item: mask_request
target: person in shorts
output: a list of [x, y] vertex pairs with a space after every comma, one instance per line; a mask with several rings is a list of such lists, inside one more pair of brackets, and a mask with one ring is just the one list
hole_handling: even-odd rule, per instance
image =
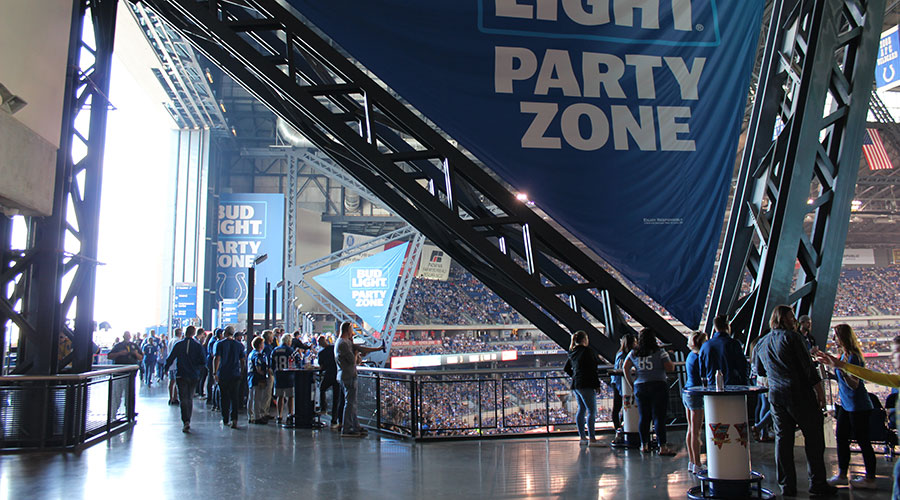
[[294, 373], [286, 370], [292, 367], [290, 361], [295, 352], [290, 345], [293, 339], [290, 334], [284, 334], [281, 338], [281, 344], [272, 350], [271, 359], [271, 366], [275, 373], [274, 392], [277, 399], [277, 411], [276, 422], [280, 424], [283, 420], [283, 414], [286, 406], [288, 417], [293, 414], [294, 400]]
[[[703, 396], [685, 390], [682, 395], [683, 403], [686, 410], [688, 425], [686, 436], [686, 445], [689, 457], [688, 470], [692, 473], [697, 473], [702, 470], [701, 461], [701, 441], [704, 412]], [[686, 359], [685, 365], [686, 377], [685, 389], [704, 385], [700, 368], [699, 352], [707, 337], [704, 332], [693, 331], [688, 340], [688, 345], [691, 350]]]

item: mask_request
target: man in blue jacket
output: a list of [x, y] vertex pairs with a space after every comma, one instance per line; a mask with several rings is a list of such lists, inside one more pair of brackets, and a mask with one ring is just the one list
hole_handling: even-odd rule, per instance
[[701, 348], [699, 354], [700, 372], [709, 387], [715, 387], [715, 373], [720, 370], [724, 373], [725, 385], [746, 385], [748, 381], [749, 369], [749, 364], [743, 353], [743, 349], [740, 342], [730, 336], [730, 326], [726, 316], [720, 315], [714, 318], [714, 327], [715, 331], [712, 336]]
[[223, 424], [228, 425], [230, 420], [233, 429], [238, 429], [237, 419], [240, 406], [240, 387], [246, 385], [240, 383], [242, 379], [242, 369], [245, 365], [246, 354], [242, 343], [234, 338], [235, 334], [234, 328], [230, 325], [225, 328], [223, 340], [219, 341], [215, 346], [213, 366], [215, 379], [220, 389], [220, 401], [223, 420]]
[[196, 332], [195, 328], [193, 325], [186, 327], [184, 339], [174, 344], [167, 358], [165, 366], [166, 371], [175, 362], [176, 384], [178, 391], [184, 433], [189, 433], [193, 402], [193, 394], [201, 374], [201, 369], [205, 364], [204, 348], [193, 338]]

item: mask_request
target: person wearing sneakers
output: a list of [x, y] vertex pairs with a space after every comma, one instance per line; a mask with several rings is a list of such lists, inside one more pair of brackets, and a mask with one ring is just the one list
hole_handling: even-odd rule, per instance
[[639, 333], [636, 349], [627, 355], [623, 368], [625, 381], [633, 390], [639, 412], [639, 432], [642, 444], [642, 452], [650, 453], [650, 424], [653, 420], [659, 445], [659, 455], [674, 456], [676, 451], [667, 445], [666, 418], [668, 395], [668, 385], [666, 379], [666, 372], [674, 371], [674, 366], [665, 350], [658, 346], [655, 333], [650, 328], [644, 328]]
[[216, 344], [214, 355], [213, 368], [215, 380], [220, 389], [220, 400], [223, 424], [228, 425], [230, 420], [231, 428], [238, 429], [237, 421], [240, 404], [240, 389], [244, 384], [240, 384], [242, 377], [242, 365], [244, 365], [245, 355], [243, 344], [235, 338], [235, 332], [233, 327], [229, 325], [224, 332], [224, 338]]
[[[572, 389], [577, 401], [578, 407], [576, 415], [576, 423], [581, 443], [593, 446], [597, 444], [595, 437], [595, 423], [597, 411], [596, 394], [600, 384], [597, 369], [599, 362], [596, 352], [590, 347], [587, 333], [579, 330], [572, 335], [568, 356], [568, 360], [564, 368], [565, 372], [572, 377]], [[587, 417], [587, 434], [585, 430], [585, 417]]]
[[[688, 425], [686, 436], [686, 445], [689, 457], [688, 470], [692, 473], [698, 473], [702, 470], [701, 461], [701, 439], [704, 414], [704, 402], [702, 396], [685, 390], [681, 396], [686, 410]], [[689, 335], [688, 345], [691, 350], [686, 359], [685, 364], [686, 379], [685, 389], [703, 385], [703, 381], [700, 366], [700, 358], [699, 354], [707, 338], [705, 332], [695, 331]]]
[[368, 433], [360, 426], [357, 416], [357, 391], [358, 387], [357, 370], [357, 364], [361, 363], [361, 356], [380, 350], [384, 350], [384, 343], [379, 347], [354, 346], [352, 324], [348, 322], [342, 322], [340, 329], [340, 335], [335, 344], [334, 348], [335, 358], [338, 370], [338, 377], [344, 393], [344, 402], [341, 437], [363, 437]]
[[[870, 439], [869, 424], [873, 406], [863, 381], [840, 369], [835, 369], [839, 390], [841, 405], [837, 410], [835, 432], [836, 438], [839, 470], [838, 474], [828, 480], [829, 484], [836, 486], [852, 484], [856, 488], [871, 489], [875, 488], [876, 458]], [[865, 365], [859, 342], [851, 327], [845, 323], [834, 326], [834, 338], [841, 355], [839, 359], [845, 363], [861, 367]], [[850, 461], [850, 448], [851, 434], [854, 436], [863, 456], [866, 476], [848, 481], [848, 469]]]
[[191, 325], [185, 329], [185, 338], [175, 343], [169, 353], [165, 362], [165, 371], [175, 363], [175, 378], [178, 391], [183, 429], [183, 433], [189, 433], [193, 404], [193, 393], [201, 376], [200, 369], [205, 366], [205, 357], [203, 353], [203, 346], [194, 339], [195, 327]]

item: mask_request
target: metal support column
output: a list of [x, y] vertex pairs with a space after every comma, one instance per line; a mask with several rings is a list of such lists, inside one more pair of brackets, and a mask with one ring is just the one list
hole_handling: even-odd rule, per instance
[[[92, 347], [95, 271], [96, 266], [102, 168], [106, 130], [110, 76], [117, 5], [117, 0], [80, 0], [74, 2], [64, 100], [62, 129], [55, 184], [53, 215], [43, 218], [35, 218], [30, 221], [29, 245], [10, 273], [23, 274], [24, 302], [19, 309], [6, 293], [0, 299], [0, 313], [18, 326], [20, 333], [20, 348], [16, 371], [20, 373], [53, 374], [70, 363], [74, 372], [90, 371], [92, 360]], [[72, 340], [73, 352], [61, 360], [57, 360], [58, 338], [62, 333]], [[11, 275], [6, 284], [16, 279]]]
[[[707, 320], [707, 330], [716, 314], [727, 314], [735, 330], [749, 342], [768, 329], [768, 317], [776, 305], [793, 304], [797, 315], [809, 314], [813, 321], [813, 336], [823, 346], [833, 307], [856, 179], [885, 5], [885, 0], [778, 0], [773, 10], [759, 82], [726, 237]], [[775, 124], [780, 119], [785, 128], [773, 139]], [[742, 291], [746, 276], [751, 281], [749, 293]]]

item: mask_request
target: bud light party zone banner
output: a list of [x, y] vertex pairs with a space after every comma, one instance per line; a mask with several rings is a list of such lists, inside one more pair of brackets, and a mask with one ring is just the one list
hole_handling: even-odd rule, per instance
[[329, 293], [377, 331], [382, 331], [395, 287], [410, 243], [404, 243], [370, 257], [365, 258], [311, 278]]
[[565, 227], [680, 320], [693, 329], [699, 322], [709, 285], [731, 177], [764, 4], [762, 0], [454, 0], [360, 2], [355, 0], [288, 0], [291, 4], [392, 88]]
[[[247, 274], [255, 259], [263, 254], [267, 254], [267, 259], [256, 266], [255, 287], [255, 311], [263, 312], [266, 278], [273, 287], [283, 278], [284, 216], [284, 196], [280, 194], [220, 194], [217, 216], [218, 239], [217, 246], [217, 273], [216, 288], [219, 299], [236, 299], [237, 312], [246, 314], [248, 290]], [[281, 305], [279, 300], [277, 306], [279, 311]]]

